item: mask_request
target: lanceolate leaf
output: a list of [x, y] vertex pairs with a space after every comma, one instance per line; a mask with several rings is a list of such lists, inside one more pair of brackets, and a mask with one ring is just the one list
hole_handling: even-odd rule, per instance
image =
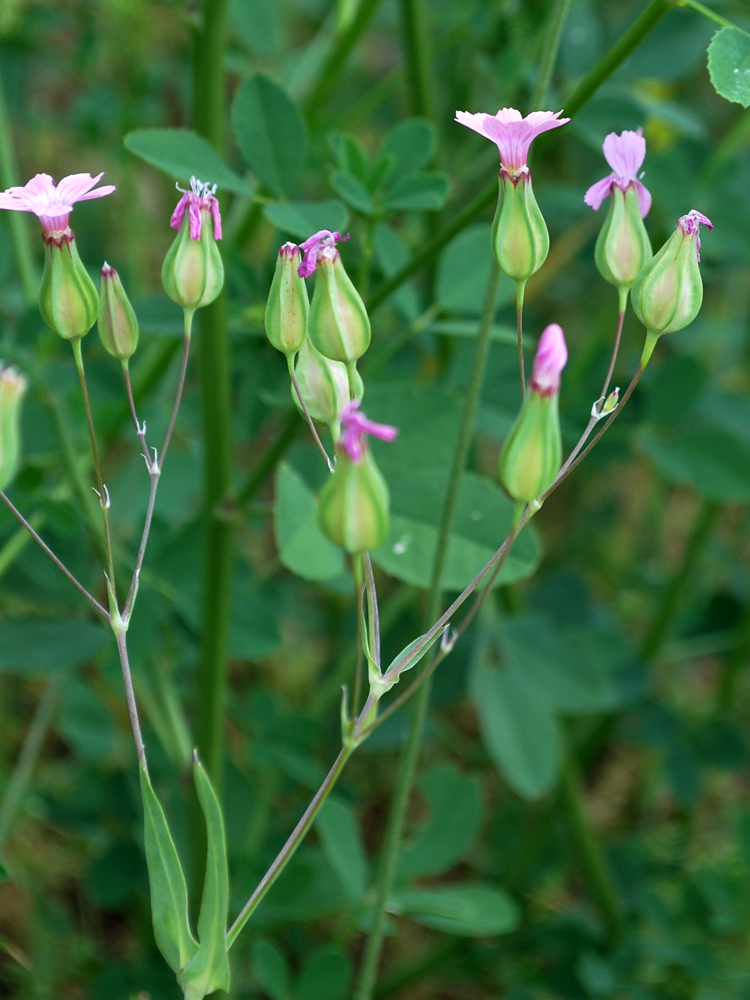
[[164, 812], [154, 792], [145, 770], [141, 767], [141, 790], [144, 809], [146, 855], [150, 886], [153, 924], [156, 942], [163, 956], [177, 974], [196, 952], [199, 946], [191, 934], [188, 918], [188, 905], [186, 883], [180, 862]]
[[199, 948], [177, 979], [185, 993], [185, 1000], [201, 1000], [204, 996], [217, 990], [228, 990], [230, 978], [226, 939], [229, 887], [225, 835], [221, 808], [207, 774], [196, 755], [193, 770], [197, 794], [205, 819], [207, 831], [207, 855], [206, 872], [198, 924]]

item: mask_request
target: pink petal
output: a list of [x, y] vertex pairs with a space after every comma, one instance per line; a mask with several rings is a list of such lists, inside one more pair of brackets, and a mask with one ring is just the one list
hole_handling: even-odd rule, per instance
[[170, 226], [178, 231], [181, 228], [183, 216], [189, 203], [189, 193], [184, 193], [178, 203], [174, 210], [170, 220]]
[[545, 329], [540, 337], [534, 362], [533, 371], [530, 384], [533, 389], [548, 395], [558, 392], [560, 387], [560, 375], [568, 360], [568, 353], [562, 328], [557, 324], [550, 324]]
[[457, 111], [454, 120], [463, 125], [488, 138], [490, 138], [487, 134], [485, 128], [485, 120], [493, 116], [483, 113], [471, 113], [463, 111]]
[[605, 139], [603, 145], [604, 156], [612, 169], [621, 181], [635, 181], [645, 158], [646, 150], [646, 142], [640, 132], [624, 131], [619, 135], [611, 132]]
[[633, 183], [635, 184], [641, 217], [645, 218], [651, 208], [652, 198], [649, 191], [641, 181], [637, 180]]
[[218, 200], [214, 196], [211, 199], [211, 211], [213, 219], [214, 231], [214, 239], [218, 240], [222, 239], [222, 226]]
[[199, 240], [201, 236], [202, 226], [202, 219], [200, 206], [197, 199], [189, 197], [188, 213], [189, 217], [190, 238], [194, 240]]
[[612, 174], [591, 186], [587, 191], [584, 197], [584, 202], [595, 210], [598, 210], [605, 199], [610, 195], [614, 178]]
[[72, 204], [85, 198], [99, 197], [114, 190], [113, 186], [108, 186], [108, 190], [103, 188], [99, 191], [87, 193], [96, 185], [103, 175], [103, 171], [93, 178], [89, 173], [80, 173], [67, 176], [60, 181], [56, 189], [56, 197], [61, 203]]
[[523, 119], [521, 113], [517, 109], [511, 108], [503, 108], [498, 111], [494, 117], [502, 124], [507, 124], [517, 122], [521, 122]]

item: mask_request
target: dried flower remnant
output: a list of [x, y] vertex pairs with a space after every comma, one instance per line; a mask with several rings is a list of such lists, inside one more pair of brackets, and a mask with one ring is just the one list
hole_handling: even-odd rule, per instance
[[162, 268], [162, 282], [168, 296], [190, 314], [196, 309], [208, 305], [218, 297], [224, 282], [224, 267], [216, 242], [222, 238], [221, 220], [218, 200], [215, 196], [216, 186], [191, 177], [191, 188], [188, 192], [176, 185], [182, 195], [171, 217], [170, 224], [178, 233], [165, 258]]
[[343, 409], [340, 416], [342, 432], [336, 447], [345, 452], [355, 464], [359, 464], [363, 458], [367, 447], [366, 438], [368, 434], [390, 443], [398, 434], [398, 428], [369, 420], [359, 409], [360, 404], [358, 400], [352, 400]]

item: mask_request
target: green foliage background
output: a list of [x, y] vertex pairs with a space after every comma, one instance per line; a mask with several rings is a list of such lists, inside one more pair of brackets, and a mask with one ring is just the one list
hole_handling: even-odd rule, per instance
[[[680, 4], [663, 3], [664, 17], [563, 128], [536, 144], [534, 186], [552, 235], [551, 258], [528, 287], [525, 323], [530, 347], [547, 322], [563, 325], [571, 354], [561, 397], [565, 446], [574, 445], [598, 393], [616, 325], [616, 294], [595, 272], [592, 249], [601, 220], [582, 203], [585, 189], [608, 172], [600, 151], [606, 133], [643, 127], [648, 145], [645, 180], [655, 200], [646, 225], [657, 248], [692, 207], [711, 217], [716, 229], [702, 240], [705, 307], [691, 328], [662, 339], [640, 388], [604, 442], [550, 500], [518, 543], [477, 623], [437, 674], [418, 784], [392, 899], [379, 995], [395, 1000], [593, 998], [716, 1000], [748, 996], [750, 809], [748, 805], [750, 397], [748, 358], [750, 266], [750, 95], [747, 38]], [[278, 245], [324, 227], [352, 232], [342, 257], [373, 309], [373, 346], [362, 366], [368, 416], [402, 428], [396, 444], [373, 446], [393, 495], [393, 533], [373, 558], [378, 571], [386, 663], [419, 632], [439, 519], [490, 262], [490, 201], [432, 255], [422, 254], [495, 177], [497, 149], [452, 121], [455, 112], [531, 106], [555, 5], [535, 0], [443, 0], [425, 5], [422, 33], [405, 28], [410, 3], [312, 0], [230, 0], [225, 55], [228, 137], [222, 157], [191, 129], [191, 42], [201, 14], [193, 5], [151, 0], [11, 0], [0, 9], [0, 73], [7, 115], [0, 159], [3, 188], [38, 173], [104, 172], [117, 193], [75, 210], [72, 220], [83, 259], [94, 275], [105, 258], [118, 268], [139, 314], [143, 345], [132, 366], [140, 412], [156, 437], [167, 428], [183, 319], [162, 294], [159, 278], [176, 191], [194, 173], [218, 183], [224, 216], [235, 486], [222, 514], [235, 524], [224, 794], [234, 917], [281, 846], [339, 750], [339, 685], [351, 682], [355, 631], [351, 576], [344, 558], [316, 529], [315, 496], [326, 474], [292, 407], [285, 362], [265, 341], [261, 319]], [[115, 651], [78, 596], [1, 509], [0, 526], [0, 993], [11, 998], [169, 998], [180, 994], [152, 939], [137, 774]], [[400, 711], [354, 757], [311, 835], [232, 950], [233, 998], [344, 1000], [350, 996], [372, 908], [378, 856], [409, 713]], [[190, 804], [186, 789], [197, 707], [204, 529], [201, 508], [206, 445], [200, 416], [207, 375], [197, 353], [161, 490], [130, 641], [153, 779], [187, 860]], [[27, 371], [33, 384], [23, 414], [24, 464], [11, 490], [14, 500], [79, 577], [101, 597], [83, 412], [65, 346], [43, 327], [32, 295], [42, 256], [34, 218], [0, 223], [0, 356]], [[445, 591], [458, 591], [504, 539], [513, 511], [493, 479], [498, 450], [519, 406], [512, 285], [503, 279], [472, 452], [445, 574]], [[116, 367], [91, 335], [84, 343], [121, 563], [132, 561], [146, 504], [147, 484]], [[643, 2], [570, 0], [544, 108], [558, 110], [646, 7]], [[615, 379], [626, 385], [641, 353], [643, 332], [629, 313]], [[32, 270], [19, 280], [11, 223], [34, 233]], [[750, 31], [746, 4], [725, 0], [709, 10]], [[378, 288], [420, 253], [422, 265], [386, 299]], [[424, 38], [429, 41], [426, 79], [414, 74]]]

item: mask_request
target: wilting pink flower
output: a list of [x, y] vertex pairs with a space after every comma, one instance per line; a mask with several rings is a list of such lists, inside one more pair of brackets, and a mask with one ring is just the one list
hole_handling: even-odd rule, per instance
[[534, 362], [533, 370], [529, 385], [534, 390], [543, 395], [548, 396], [556, 394], [560, 388], [560, 375], [568, 360], [568, 354], [562, 328], [557, 324], [550, 324], [545, 329], [540, 337]]
[[511, 108], [502, 108], [494, 115], [483, 113], [456, 112], [455, 120], [489, 139], [497, 144], [500, 155], [501, 165], [505, 172], [514, 178], [523, 173], [528, 173], [527, 160], [530, 145], [534, 138], [544, 132], [567, 123], [570, 118], [559, 118], [562, 111], [555, 113], [548, 111], [533, 112], [523, 118], [518, 110]]
[[39, 218], [45, 235], [62, 232], [67, 229], [69, 216], [76, 202], [105, 196], [115, 191], [115, 186], [108, 185], [92, 190], [102, 177], [103, 172], [93, 177], [88, 173], [82, 173], [66, 176], [56, 185], [50, 175], [42, 173], [36, 175], [23, 186], [15, 186], [0, 194], [0, 209], [33, 212]]
[[366, 418], [358, 409], [360, 404], [358, 400], [352, 400], [342, 409], [340, 417], [342, 432], [338, 443], [340, 448], [358, 465], [364, 456], [366, 445], [366, 435], [372, 435], [391, 443], [398, 434], [398, 429], [392, 426], [376, 423]]
[[687, 214], [679, 219], [677, 225], [687, 237], [696, 234], [696, 243], [697, 259], [700, 263], [700, 249], [701, 245], [699, 233], [700, 225], [705, 225], [712, 231], [713, 225], [707, 217], [696, 210], [692, 210]]
[[638, 172], [644, 161], [646, 150], [646, 143], [640, 128], [636, 132], [624, 131], [619, 135], [613, 132], [606, 136], [603, 145], [604, 155], [613, 172], [608, 176], [590, 187], [584, 197], [585, 203], [597, 211], [605, 198], [610, 195], [613, 187], [617, 186], [624, 192], [633, 185], [636, 189], [641, 216], [644, 219], [650, 208], [652, 199], [650, 193], [639, 179]]
[[170, 222], [172, 228], [179, 230], [186, 210], [188, 211], [190, 232], [191, 239], [199, 240], [202, 232], [202, 210], [212, 213], [213, 221], [214, 239], [219, 241], [222, 237], [222, 230], [218, 199], [214, 196], [218, 185], [199, 181], [194, 177], [190, 178], [191, 191], [187, 191], [176, 185], [178, 191], [182, 192], [182, 196], [173, 213]]
[[300, 249], [306, 254], [298, 270], [299, 276], [305, 278], [310, 276], [315, 272], [318, 256], [334, 261], [338, 254], [335, 243], [346, 241], [350, 238], [349, 234], [343, 236], [337, 231], [322, 230], [315, 233], [300, 245]]

